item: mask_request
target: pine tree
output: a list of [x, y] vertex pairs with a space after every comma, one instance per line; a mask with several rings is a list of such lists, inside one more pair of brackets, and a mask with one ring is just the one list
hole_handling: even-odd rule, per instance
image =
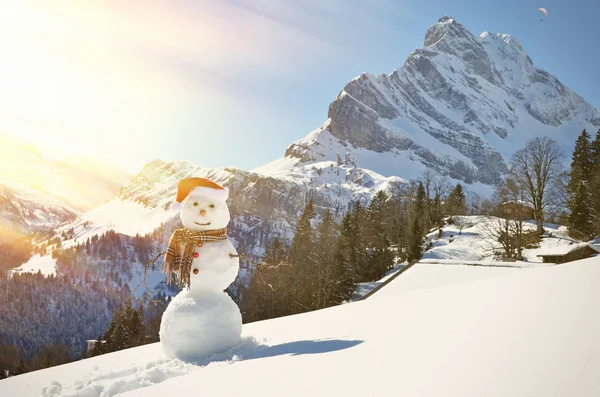
[[351, 260], [351, 254], [352, 234], [353, 230], [352, 223], [353, 213], [349, 212], [343, 218], [336, 246], [334, 248], [335, 250], [333, 274], [334, 283], [329, 298], [329, 303], [334, 304], [339, 304], [351, 297], [356, 285], [356, 277], [357, 271], [354, 267], [354, 263]]
[[374, 197], [367, 209], [367, 214], [368, 224], [367, 228], [368, 244], [367, 249], [369, 253], [368, 265], [364, 281], [374, 281], [380, 279], [393, 265], [394, 256], [390, 249], [391, 243], [391, 239], [388, 231], [390, 230], [389, 207], [389, 196], [383, 191], [378, 191]]
[[593, 224], [590, 212], [590, 198], [588, 190], [588, 185], [584, 183], [579, 183], [576, 190], [572, 196], [570, 203], [569, 228], [568, 227], [569, 235], [572, 237], [583, 240], [588, 240], [594, 237], [594, 224]]
[[23, 374], [29, 372], [29, 367], [22, 356], [21, 356], [17, 365], [15, 369], [14, 375], [18, 375]]
[[425, 232], [423, 229], [423, 219], [425, 215], [425, 204], [426, 196], [423, 184], [420, 182], [418, 186], [413, 206], [411, 215], [409, 231], [407, 259], [410, 261], [417, 260], [422, 256], [422, 245]]
[[596, 235], [600, 234], [600, 128], [596, 134], [594, 141], [591, 144], [592, 167], [590, 175], [589, 191], [591, 208], [590, 213], [594, 220], [594, 227]]
[[368, 225], [365, 210], [359, 201], [354, 201], [351, 211], [347, 215], [347, 221], [342, 231], [346, 238], [346, 245], [348, 252], [348, 257], [349, 265], [353, 272], [354, 281], [359, 282], [365, 280], [365, 275], [368, 265], [367, 247], [368, 245]]
[[466, 199], [464, 191], [462, 186], [459, 182], [448, 196], [448, 202], [447, 207], [451, 221], [453, 215], [466, 215]]
[[267, 264], [275, 266], [281, 262], [286, 260], [287, 256], [287, 248], [278, 237], [275, 237], [271, 244], [268, 245], [265, 251], [262, 261]]
[[310, 286], [314, 281], [312, 278], [315, 268], [314, 260], [315, 242], [315, 232], [312, 227], [311, 222], [316, 215], [312, 199], [310, 200], [301, 215], [298, 221], [294, 238], [292, 242], [289, 259], [292, 267], [294, 282], [292, 289], [292, 300], [298, 305], [299, 313], [301, 308], [307, 310], [310, 308], [312, 298], [311, 294], [314, 289]]
[[249, 285], [242, 297], [240, 308], [245, 322], [257, 321], [294, 313], [292, 310], [297, 309], [292, 304], [291, 286], [294, 284], [290, 267], [283, 265], [288, 256], [286, 245], [279, 238], [275, 238], [267, 247], [261, 263], [256, 268]]
[[430, 224], [437, 227], [441, 224], [442, 220], [442, 198], [440, 192], [436, 191], [430, 205]]
[[10, 376], [14, 375], [18, 360], [19, 354], [20, 356], [17, 346], [12, 345], [10, 346], [4, 345], [0, 340], [0, 380]]
[[591, 153], [593, 166], [600, 162], [600, 128], [596, 133], [596, 135], [593, 141], [591, 141], [590, 145], [590, 149]]
[[594, 232], [594, 226], [591, 220], [594, 205], [590, 190], [595, 183], [592, 182], [592, 171], [594, 167], [594, 158], [598, 143], [596, 142], [591, 143], [589, 135], [585, 129], [577, 139], [572, 156], [571, 168], [570, 168], [568, 189], [570, 197], [569, 204], [570, 215], [569, 216], [569, 235], [573, 237], [587, 240], [593, 236]]
[[45, 345], [43, 349], [35, 354], [32, 360], [32, 367], [36, 369], [43, 369], [62, 364], [69, 362], [69, 350], [67, 346], [63, 345]]
[[97, 342], [91, 354], [93, 356], [109, 352], [112, 352], [140, 345], [145, 342], [146, 328], [144, 322], [144, 316], [142, 312], [135, 309], [132, 305], [130, 299], [115, 312], [110, 323], [109, 327], [105, 333], [103, 338], [104, 342]]
[[317, 288], [316, 295], [315, 308], [323, 308], [329, 306], [331, 301], [335, 298], [334, 293], [336, 281], [336, 275], [334, 270], [335, 266], [336, 254], [335, 248], [337, 241], [337, 226], [332, 217], [331, 211], [327, 210], [324, 215], [318, 230], [318, 240], [316, 244], [316, 250], [315, 255], [317, 266], [317, 272], [316, 277], [317, 281], [316, 288]]
[[591, 172], [593, 164], [593, 158], [592, 147], [589, 135], [585, 129], [583, 131], [577, 139], [573, 153], [572, 158], [570, 174], [569, 190], [573, 195], [577, 190], [579, 185], [583, 183], [588, 184], [590, 180]]

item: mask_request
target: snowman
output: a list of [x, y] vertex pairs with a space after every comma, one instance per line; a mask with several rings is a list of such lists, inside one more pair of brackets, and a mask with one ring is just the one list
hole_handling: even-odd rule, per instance
[[226, 227], [230, 220], [230, 213], [226, 202], [229, 190], [205, 178], [187, 178], [179, 181], [176, 202], [171, 206], [172, 210], [179, 211], [184, 228], [176, 230], [171, 237], [163, 266], [163, 272], [167, 273], [167, 282], [171, 284], [173, 272], [177, 275], [177, 283], [184, 289], [172, 299], [162, 317], [159, 336], [164, 353], [170, 358], [178, 358], [185, 361], [197, 361], [206, 357], [229, 350], [241, 342], [242, 318], [238, 307], [224, 290], [235, 280], [239, 270], [239, 261], [235, 248], [227, 238], [227, 231]]

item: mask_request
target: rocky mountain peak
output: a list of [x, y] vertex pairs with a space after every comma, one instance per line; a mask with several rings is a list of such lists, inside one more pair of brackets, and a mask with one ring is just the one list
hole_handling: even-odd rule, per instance
[[431, 26], [426, 33], [424, 43], [424, 48], [435, 44], [441, 40], [446, 36], [455, 36], [470, 35], [470, 32], [467, 31], [462, 24], [458, 23], [453, 17], [448, 16], [444, 16], [439, 19], [437, 23]]
[[[320, 128], [290, 145], [282, 162], [274, 162], [289, 167], [301, 167], [315, 162], [336, 161], [336, 153], [350, 152], [362, 168], [372, 170], [386, 177], [399, 176], [406, 179], [417, 178], [427, 169], [488, 195], [508, 170], [507, 163], [513, 153], [534, 136], [548, 136], [556, 140], [568, 151], [583, 128], [595, 129], [600, 126], [600, 113], [548, 72], [537, 68], [520, 43], [508, 34], [486, 32], [476, 36], [451, 16], [444, 16], [427, 31], [423, 47], [409, 54], [403, 66], [388, 75], [361, 74], [348, 83], [329, 106], [328, 119]], [[276, 169], [265, 165], [262, 170]]]
[[600, 126], [600, 113], [551, 75], [535, 67], [518, 41], [508, 35], [487, 33], [475, 36], [453, 18], [445, 15], [426, 33], [426, 46], [408, 55], [404, 66], [388, 74], [377, 75], [362, 73], [350, 81], [330, 104], [328, 118], [322, 125], [288, 147], [284, 157], [248, 172], [228, 167], [206, 168], [180, 161], [152, 161], [108, 203], [78, 219], [75, 225], [89, 223], [85, 233], [95, 233], [107, 224], [115, 230], [133, 235], [150, 231], [158, 224], [176, 219], [167, 209], [174, 197], [178, 180], [191, 176], [205, 177], [229, 187], [232, 218], [231, 237], [241, 245], [238, 250], [260, 254], [264, 244], [275, 236], [292, 236], [295, 219], [310, 199], [321, 213], [328, 209], [338, 217], [342, 216], [352, 200], [367, 200], [379, 190], [393, 191], [404, 187], [407, 180], [422, 178], [424, 171], [430, 171], [451, 184], [462, 183], [468, 193], [489, 196], [507, 172], [511, 155], [534, 136], [548, 136], [557, 140], [567, 153], [582, 129], [594, 130]]

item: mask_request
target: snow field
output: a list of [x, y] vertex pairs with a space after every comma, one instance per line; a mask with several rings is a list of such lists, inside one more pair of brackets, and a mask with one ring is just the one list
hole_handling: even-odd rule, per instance
[[[600, 379], [600, 345], [596, 342], [600, 329], [600, 293], [596, 281], [600, 276], [600, 258], [592, 258], [557, 266], [524, 269], [417, 264], [367, 300], [303, 314], [246, 324], [243, 333], [245, 343], [226, 357], [210, 358], [225, 360], [193, 367], [184, 366], [176, 360], [166, 361], [158, 343], [77, 362], [0, 381], [0, 395], [21, 396], [38, 396], [42, 387], [62, 387], [62, 391], [50, 395], [108, 396], [111, 385], [127, 383], [127, 379], [141, 379], [120, 395], [153, 397], [176, 393], [185, 395], [254, 396], [325, 396], [336, 395], [359, 396], [371, 395], [452, 396], [597, 396]], [[86, 379], [88, 394], [74, 394], [76, 382]], [[174, 376], [177, 365], [183, 369]]]

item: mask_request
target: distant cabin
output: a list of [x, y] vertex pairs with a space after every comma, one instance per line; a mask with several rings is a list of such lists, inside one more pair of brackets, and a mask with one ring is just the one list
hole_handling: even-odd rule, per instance
[[529, 203], [522, 201], [517, 201], [511, 200], [505, 202], [501, 204], [501, 211], [504, 218], [511, 219], [534, 219], [534, 214], [533, 207]]
[[550, 252], [541, 254], [536, 256], [542, 258], [544, 263], [554, 263], [558, 264], [588, 258], [600, 253], [600, 250], [593, 246], [587, 243], [575, 243], [554, 248]]
[[[88, 356], [92, 350], [97, 342], [99, 342], [96, 340], [87, 340], [87, 347], [86, 352]], [[105, 343], [105, 341], [100, 341], [101, 343]]]

